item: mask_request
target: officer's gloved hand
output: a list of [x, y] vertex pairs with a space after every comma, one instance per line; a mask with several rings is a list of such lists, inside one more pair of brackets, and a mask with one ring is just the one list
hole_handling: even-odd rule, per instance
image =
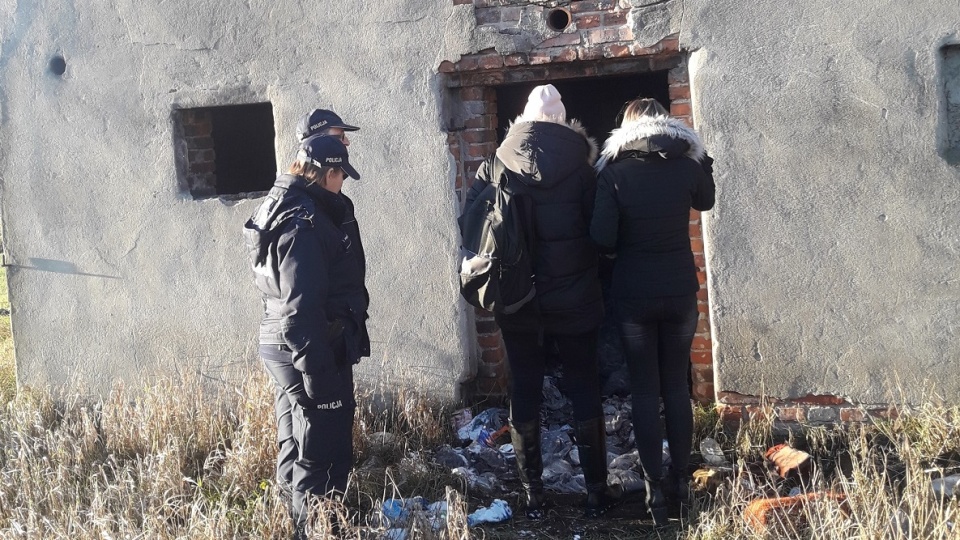
[[350, 381], [346, 380], [349, 376], [349, 370], [340, 370], [334, 365], [327, 369], [315, 371], [303, 372], [304, 388], [308, 402], [299, 404], [305, 408], [327, 410], [337, 409], [350, 403], [352, 390]]
[[305, 395], [301, 394], [297, 401], [302, 407], [310, 409], [333, 410], [352, 403], [353, 397], [352, 372], [346, 360], [347, 353], [346, 338], [349, 331], [348, 321], [338, 319], [328, 323], [327, 332], [319, 340], [312, 334], [288, 331], [286, 336], [294, 354], [294, 365], [302, 374]]

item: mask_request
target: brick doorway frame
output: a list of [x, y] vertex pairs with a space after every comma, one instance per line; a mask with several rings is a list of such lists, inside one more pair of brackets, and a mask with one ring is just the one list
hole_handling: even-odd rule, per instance
[[[686, 53], [680, 51], [678, 37], [672, 34], [651, 47], [609, 46], [599, 58], [585, 60], [571, 47], [550, 55], [524, 54], [501, 55], [492, 49], [461, 57], [457, 63], [443, 62], [439, 69], [444, 76], [447, 93], [446, 121], [449, 149], [456, 162], [455, 189], [461, 212], [466, 192], [472, 184], [480, 164], [496, 150], [499, 120], [497, 116], [496, 87], [518, 82], [542, 82], [667, 71], [671, 114], [693, 127]], [[699, 212], [691, 210], [689, 227], [700, 290], [698, 294], [699, 321], [691, 352], [693, 396], [698, 402], [711, 403], [715, 400], [713, 364], [703, 238]], [[477, 374], [473, 387], [465, 389], [477, 399], [500, 398], [506, 395], [506, 357], [501, 335], [491, 312], [473, 309], [476, 340]]]

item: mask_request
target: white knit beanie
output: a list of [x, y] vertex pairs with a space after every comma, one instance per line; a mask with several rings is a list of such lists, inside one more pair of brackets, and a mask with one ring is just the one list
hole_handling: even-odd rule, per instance
[[566, 122], [566, 111], [561, 99], [560, 92], [551, 84], [536, 86], [530, 94], [521, 119], [525, 121], [543, 121]]

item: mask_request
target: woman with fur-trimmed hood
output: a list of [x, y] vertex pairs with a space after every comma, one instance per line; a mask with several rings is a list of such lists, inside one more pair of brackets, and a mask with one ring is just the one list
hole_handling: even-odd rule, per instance
[[510, 127], [495, 156], [482, 165], [466, 201], [467, 208], [496, 173], [509, 190], [532, 201], [534, 224], [525, 226], [534, 236], [535, 297], [515, 313], [497, 315], [510, 365], [511, 431], [521, 481], [525, 491], [526, 515], [533, 520], [542, 516], [543, 495], [540, 420], [545, 349], [556, 345], [564, 370], [564, 379], [573, 402], [578, 445], [588, 491], [584, 514], [591, 518], [600, 515], [615, 501], [614, 493], [608, 493], [604, 418], [601, 404], [598, 363], [596, 354], [598, 330], [603, 318], [602, 292], [598, 276], [598, 253], [588, 234], [596, 189], [596, 176], [592, 166], [598, 151], [595, 143], [576, 120], [567, 121], [565, 108], [555, 87], [550, 84], [536, 87], [530, 95], [524, 111]]
[[[689, 494], [688, 462], [692, 443], [693, 419], [688, 385], [690, 350], [698, 320], [697, 293], [699, 287], [689, 234], [689, 209], [704, 211], [714, 207], [715, 188], [712, 176], [712, 159], [707, 156], [699, 136], [681, 121], [670, 117], [665, 109], [653, 99], [637, 99], [626, 104], [622, 126], [612, 132], [597, 163], [598, 187], [590, 234], [602, 251], [616, 254], [613, 272], [612, 292], [627, 364], [630, 372], [635, 436], [646, 484], [646, 496], [651, 515], [658, 525], [666, 522], [671, 509], [678, 510]], [[659, 401], [663, 397], [665, 422], [672, 463], [669, 478], [661, 479], [662, 442]]]

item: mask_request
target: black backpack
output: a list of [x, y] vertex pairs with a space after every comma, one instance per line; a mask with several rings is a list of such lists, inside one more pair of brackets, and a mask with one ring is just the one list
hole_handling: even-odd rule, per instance
[[536, 293], [534, 269], [535, 253], [535, 236], [533, 232], [533, 202], [528, 195], [514, 193], [510, 184], [519, 182], [497, 157], [493, 157], [487, 163], [490, 174], [490, 182], [458, 219], [462, 237], [460, 256], [460, 293], [473, 306], [497, 313], [512, 314], [534, 299]]

